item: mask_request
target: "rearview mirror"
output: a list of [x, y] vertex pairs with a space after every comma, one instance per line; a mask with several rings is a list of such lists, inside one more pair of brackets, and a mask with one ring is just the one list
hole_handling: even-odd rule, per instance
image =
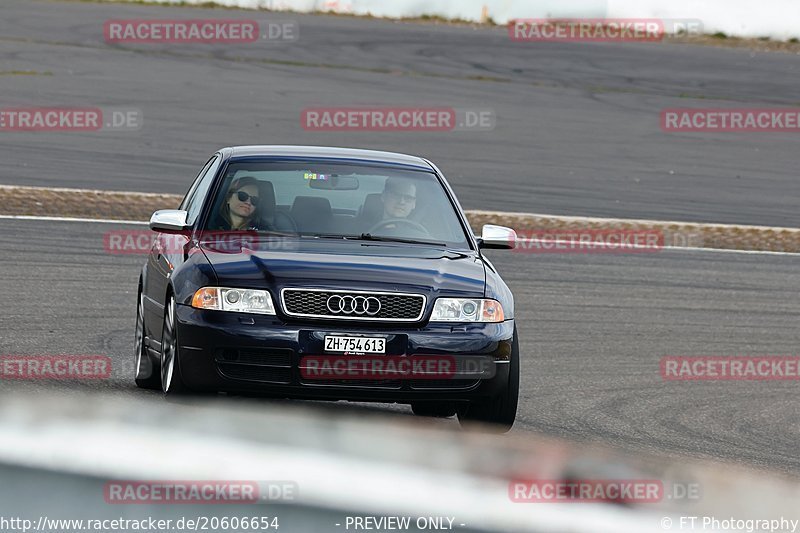
[[188, 213], [182, 210], [157, 210], [151, 217], [149, 224], [150, 229], [155, 231], [167, 233], [176, 233], [184, 231], [188, 229], [187, 219]]
[[354, 176], [342, 176], [334, 174], [326, 174], [306, 173], [306, 179], [308, 179], [310, 188], [324, 190], [357, 190], [360, 184], [358, 178]]
[[478, 242], [480, 248], [485, 249], [512, 249], [516, 247], [516, 242], [517, 236], [515, 230], [506, 227], [494, 225], [483, 225], [482, 232]]

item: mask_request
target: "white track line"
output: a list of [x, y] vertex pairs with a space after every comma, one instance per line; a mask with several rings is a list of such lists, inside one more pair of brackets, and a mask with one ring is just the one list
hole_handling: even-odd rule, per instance
[[33, 216], [21, 215], [0, 215], [0, 219], [32, 220], [66, 222], [81, 222], [100, 223], [121, 224], [144, 225], [148, 225], [148, 222], [127, 220], [105, 219], [86, 218], [66, 217]]
[[183, 195], [167, 193], [153, 193], [130, 191], [99, 190], [95, 189], [87, 189], [56, 187], [26, 186], [8, 185], [0, 185], [0, 189], [5, 190], [11, 190], [22, 191], [35, 190], [55, 192], [85, 193], [99, 195], [115, 195], [136, 196], [157, 198], [170, 197], [181, 197]]
[[[123, 220], [57, 217], [12, 215], [0, 215], [0, 219], [29, 220], [44, 221], [67, 222], [79, 222], [134, 225], [148, 225], [149, 222]], [[727, 253], [757, 255], [800, 256], [800, 252], [786, 252], [708, 248], [665, 246], [655, 253], [666, 250], [704, 252]], [[562, 243], [566, 244], [572, 241], [548, 240], [541, 240], [537, 242], [557, 244]], [[559, 254], [559, 252], [542, 252], [540, 253], [532, 252], [531, 255], [552, 255]], [[581, 252], [575, 252], [565, 251], [564, 255], [581, 255]], [[626, 252], [609, 252], [604, 255], [621, 255]], [[647, 248], [646, 246], [630, 245], [631, 248]], [[603, 245], [589, 244], [592, 246], [605, 246]], [[524, 252], [514, 252], [517, 253], [526, 253]]]
[[[659, 249], [649, 253], [656, 254], [664, 250], [691, 251], [732, 253], [749, 254], [781, 255], [787, 255], [791, 256], [800, 255], [800, 252], [761, 251], [755, 250], [722, 249], [714, 248], [690, 247], [670, 246], [664, 246]], [[541, 243], [564, 244], [572, 243], [572, 241], [539, 239], [537, 242]], [[562, 253], [555, 251], [545, 251], [541, 252], [526, 252], [532, 255], [552, 255]], [[626, 248], [651, 250], [653, 247], [631, 244], [626, 246]], [[573, 255], [581, 255], [581, 252], [572, 251], [565, 249], [562, 254]], [[589, 247], [609, 247], [605, 244], [587, 243]], [[626, 252], [612, 252], [605, 253], [605, 255], [622, 255]], [[521, 250], [513, 253], [527, 253]], [[640, 252], [635, 255], [641, 255]]]
[[528, 218], [532, 217], [541, 218], [546, 218], [568, 222], [576, 222], [597, 223], [612, 222], [620, 224], [632, 223], [643, 225], [665, 225], [692, 226], [698, 228], [716, 228], [723, 229], [740, 228], [779, 231], [800, 231], [800, 228], [731, 224], [696, 222], [640, 219], [624, 219], [578, 216], [556, 215], [537, 213], [509, 212], [474, 210], [466, 210], [466, 212], [481, 216], [505, 217]]

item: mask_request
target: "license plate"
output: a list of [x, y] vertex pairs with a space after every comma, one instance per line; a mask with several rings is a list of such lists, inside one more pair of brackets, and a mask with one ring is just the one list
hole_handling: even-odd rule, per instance
[[340, 352], [347, 353], [351, 352], [360, 353], [378, 353], [383, 354], [386, 350], [386, 339], [374, 337], [357, 337], [335, 336], [324, 336], [324, 350], [328, 352]]

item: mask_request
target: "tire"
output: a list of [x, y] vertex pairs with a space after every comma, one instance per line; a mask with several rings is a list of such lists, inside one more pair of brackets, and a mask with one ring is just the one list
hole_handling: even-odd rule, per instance
[[513, 335], [511, 359], [509, 366], [509, 379], [506, 389], [500, 394], [494, 397], [479, 401], [473, 401], [458, 411], [458, 418], [462, 426], [468, 425], [472, 422], [479, 422], [492, 424], [491, 430], [502, 433], [508, 432], [514, 424], [518, 404], [520, 371], [520, 361], [517, 331], [515, 326]]
[[162, 331], [162, 340], [160, 381], [162, 392], [166, 395], [179, 395], [189, 393], [188, 389], [182, 380], [180, 370], [180, 363], [178, 355], [179, 351], [179, 342], [177, 334], [175, 312], [176, 314], [176, 305], [174, 297], [170, 294], [164, 309], [164, 319]]
[[138, 292], [137, 312], [134, 345], [134, 379], [137, 387], [152, 390], [161, 390], [160, 372], [158, 366], [148, 352], [144, 342], [145, 330], [143, 307], [143, 295], [140, 288]]
[[457, 410], [455, 404], [444, 402], [420, 402], [418, 403], [412, 403], [411, 406], [413, 413], [418, 416], [441, 418], [447, 418], [457, 415]]

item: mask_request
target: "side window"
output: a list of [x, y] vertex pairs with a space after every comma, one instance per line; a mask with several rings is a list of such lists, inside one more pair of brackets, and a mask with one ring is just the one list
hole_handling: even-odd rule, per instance
[[183, 199], [178, 209], [185, 210], [197, 187], [201, 179], [205, 174], [208, 168], [216, 158], [217, 156], [215, 155], [208, 160], [204, 165], [201, 170], [197, 175], [190, 188]]
[[182, 209], [188, 212], [187, 222], [190, 226], [194, 224], [198, 216], [206, 198], [208, 191], [220, 165], [221, 157], [218, 155], [211, 159], [204, 170], [199, 177], [183, 204]]

